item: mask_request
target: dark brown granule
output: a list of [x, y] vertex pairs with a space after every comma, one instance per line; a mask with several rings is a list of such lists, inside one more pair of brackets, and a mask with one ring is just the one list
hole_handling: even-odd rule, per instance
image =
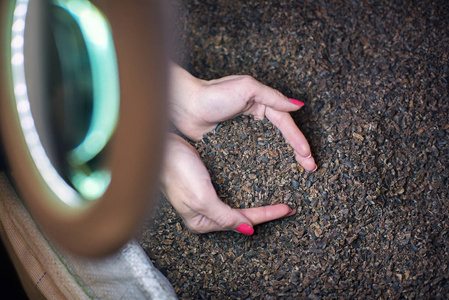
[[200, 235], [191, 234], [165, 199], [139, 241], [156, 266], [167, 276], [181, 299], [326, 299], [347, 298], [370, 299], [445, 299], [449, 298], [449, 58], [449, 2], [444, 0], [426, 1], [323, 1], [309, 0], [255, 1], [187, 0], [180, 5], [181, 51], [178, 61], [196, 76], [207, 79], [233, 74], [248, 74], [289, 96], [305, 102], [305, 106], [292, 116], [309, 141], [319, 167], [317, 173], [309, 174], [296, 166], [291, 151], [279, 133], [268, 123], [244, 117], [229, 121], [195, 144], [212, 174], [216, 189], [223, 200], [233, 207], [249, 207], [275, 203], [284, 203], [298, 207], [299, 213], [293, 217], [256, 226], [254, 235], [249, 237], [233, 232], [223, 232]]

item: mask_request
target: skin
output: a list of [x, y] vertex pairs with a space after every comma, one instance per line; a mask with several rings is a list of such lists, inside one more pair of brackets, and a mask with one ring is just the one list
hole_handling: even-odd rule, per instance
[[[249, 115], [261, 120], [266, 117], [277, 127], [294, 150], [296, 160], [309, 172], [315, 171], [317, 166], [311, 154], [310, 147], [302, 132], [298, 129], [289, 113], [301, 108], [279, 92], [257, 81], [253, 77], [236, 75], [208, 81], [196, 78], [177, 65], [171, 64], [171, 73], [170, 102], [171, 120], [176, 127], [187, 137], [192, 140], [199, 140], [206, 133], [212, 130], [221, 122], [241, 114]], [[161, 190], [183, 219], [189, 230], [194, 233], [203, 233], [217, 231], [236, 230], [240, 225], [245, 224], [251, 227], [258, 224], [293, 215], [296, 211], [284, 204], [271, 205], [262, 207], [245, 209], [234, 209], [223, 203], [217, 195], [214, 189], [208, 172], [195, 149], [182, 138], [174, 134], [169, 134], [166, 154], [161, 175]]]

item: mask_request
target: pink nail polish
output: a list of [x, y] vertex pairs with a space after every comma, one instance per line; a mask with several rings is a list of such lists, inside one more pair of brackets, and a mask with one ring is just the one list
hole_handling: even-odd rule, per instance
[[249, 226], [250, 225], [244, 223], [240, 225], [235, 229], [239, 232], [246, 235], [251, 235], [255, 232], [254, 231], [253, 227]]
[[290, 102], [292, 102], [292, 103], [301, 107], [304, 106], [304, 103], [298, 100], [291, 98], [289, 98]]

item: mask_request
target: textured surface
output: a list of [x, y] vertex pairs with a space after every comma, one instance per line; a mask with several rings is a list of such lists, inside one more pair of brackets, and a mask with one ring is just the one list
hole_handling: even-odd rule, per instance
[[140, 241], [152, 261], [170, 280], [180, 298], [262, 298], [267, 299], [308, 297], [312, 299], [356, 296], [360, 298], [449, 298], [449, 222], [448, 217], [449, 111], [449, 3], [445, 1], [222, 1], [190, 0], [178, 4], [181, 50], [178, 61], [196, 76], [207, 79], [233, 74], [249, 74], [289, 96], [304, 101], [306, 106], [292, 116], [309, 140], [320, 169], [314, 174], [308, 174], [294, 165], [289, 148], [270, 123], [241, 118], [227, 122], [195, 144], [212, 174], [219, 195], [228, 203], [236, 207], [248, 207], [280, 202], [298, 207], [299, 213], [292, 217], [256, 227], [255, 236], [247, 237], [231, 232], [195, 235], [189, 233], [174, 210], [164, 201]]
[[[140, 246], [136, 241], [131, 241], [115, 254], [104, 258], [90, 259], [79, 257], [60, 250], [45, 237], [42, 234], [14, 190], [5, 174], [0, 172], [0, 233], [3, 246], [8, 250], [17, 272], [20, 276], [24, 288], [31, 299], [121, 299], [129, 297], [133, 299], [176, 299], [171, 285], [151, 263]], [[5, 295], [11, 296], [10, 286], [7, 286], [4, 290]], [[15, 293], [15, 299], [23, 299], [25, 295], [21, 293]], [[2, 280], [5, 272], [9, 266], [2, 266]], [[0, 282], [2, 288], [5, 282]]]

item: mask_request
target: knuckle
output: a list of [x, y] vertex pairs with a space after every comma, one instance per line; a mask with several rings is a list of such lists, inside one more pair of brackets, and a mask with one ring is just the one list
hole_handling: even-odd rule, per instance
[[190, 200], [190, 205], [189, 205], [193, 211], [200, 213], [204, 213], [206, 209], [207, 205], [207, 200], [203, 197], [199, 196], [201, 197], [196, 196]]
[[240, 79], [242, 84], [248, 86], [252, 86], [257, 84], [258, 82], [255, 78], [250, 75], [241, 75], [241, 79]]
[[185, 222], [187, 228], [191, 233], [195, 234], [199, 234], [206, 233], [201, 230], [200, 226], [199, 226], [193, 222], [189, 221]]
[[229, 216], [231, 215], [223, 214], [221, 216], [217, 217], [215, 221], [218, 225], [224, 229], [233, 229], [235, 221], [234, 223], [234, 220]]
[[184, 220], [187, 228], [191, 233], [198, 234], [203, 234], [209, 232], [210, 232], [207, 222], [207, 218], [203, 216], [197, 216], [195, 217], [190, 219]]
[[190, 197], [189, 205], [193, 211], [194, 211], [201, 214], [207, 214], [209, 207], [210, 200], [212, 196], [211, 195], [206, 188], [201, 189], [201, 188], [196, 191], [195, 195], [191, 198]]

